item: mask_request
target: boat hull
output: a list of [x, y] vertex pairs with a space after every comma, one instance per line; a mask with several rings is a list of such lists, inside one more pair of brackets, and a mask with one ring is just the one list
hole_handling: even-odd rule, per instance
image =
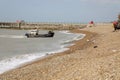
[[46, 34], [35, 34], [37, 35], [27, 33], [24, 35], [28, 37], [26, 38], [40, 38], [41, 36], [41, 38], [54, 37], [54, 33]]

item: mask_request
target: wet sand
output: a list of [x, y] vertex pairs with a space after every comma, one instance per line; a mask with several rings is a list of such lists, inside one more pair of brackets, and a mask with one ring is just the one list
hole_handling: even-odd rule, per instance
[[81, 40], [75, 42], [74, 41], [75, 45], [70, 47], [70, 50], [57, 54], [50, 55], [44, 58], [31, 63], [25, 65], [16, 69], [6, 72], [0, 75], [0, 79], [3, 80], [120, 80], [120, 38], [120, 31], [114, 32], [113, 33], [113, 29], [112, 24], [99, 24], [101, 25], [96, 25], [96, 27], [89, 27], [79, 30], [74, 30], [71, 32], [82, 33], [86, 34], [85, 38], [84, 38]]

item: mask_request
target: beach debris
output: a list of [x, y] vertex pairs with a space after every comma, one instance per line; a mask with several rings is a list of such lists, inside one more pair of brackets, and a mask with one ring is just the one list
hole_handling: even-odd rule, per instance
[[97, 48], [99, 46], [94, 46], [94, 48]]

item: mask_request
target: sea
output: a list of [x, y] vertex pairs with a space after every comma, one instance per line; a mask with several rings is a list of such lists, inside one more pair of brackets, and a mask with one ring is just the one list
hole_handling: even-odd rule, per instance
[[[37, 59], [42, 58], [48, 55], [53, 54], [60, 52], [62, 52], [69, 49], [68, 47], [72, 45], [74, 45], [73, 41], [78, 40], [84, 38], [85, 34], [70, 33], [70, 32], [65, 30], [61, 31], [53, 31], [55, 32], [55, 36], [51, 38], [27, 38], [25, 35], [26, 32], [28, 32], [28, 30], [20, 30], [4, 29], [0, 29], [0, 74], [4, 73], [5, 72], [18, 67], [23, 64], [33, 61]], [[44, 34], [48, 32], [48, 30], [40, 30], [39, 32], [40, 34]]]

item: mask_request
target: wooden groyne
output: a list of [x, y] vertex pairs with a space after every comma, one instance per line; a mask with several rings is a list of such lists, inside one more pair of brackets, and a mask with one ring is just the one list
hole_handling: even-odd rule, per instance
[[4, 28], [13, 29], [33, 29], [37, 28], [42, 29], [46, 29], [50, 30], [48, 29], [59, 30], [69, 30], [79, 28], [85, 27], [87, 25], [85, 24], [70, 24], [56, 23], [35, 23], [21, 22], [0, 22], [0, 28]]

